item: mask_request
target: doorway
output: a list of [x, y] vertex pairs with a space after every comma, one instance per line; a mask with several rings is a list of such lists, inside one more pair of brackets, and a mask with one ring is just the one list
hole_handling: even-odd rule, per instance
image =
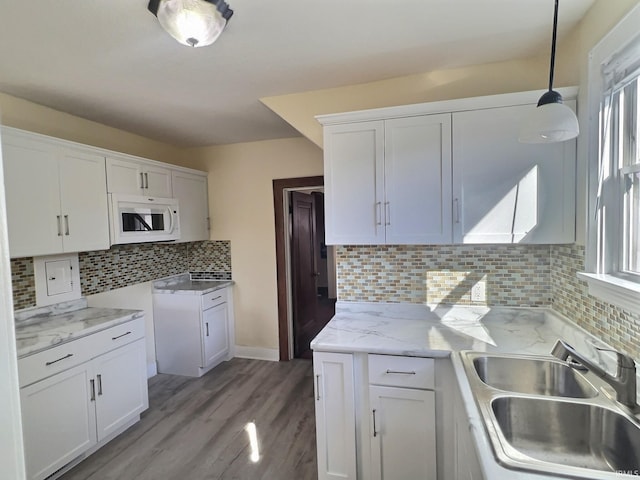
[[292, 358], [311, 358], [310, 342], [335, 314], [335, 260], [332, 247], [327, 247], [324, 243], [324, 196], [323, 177], [304, 177], [304, 178], [273, 180], [276, 232], [276, 241], [279, 338], [280, 360], [288, 360]]

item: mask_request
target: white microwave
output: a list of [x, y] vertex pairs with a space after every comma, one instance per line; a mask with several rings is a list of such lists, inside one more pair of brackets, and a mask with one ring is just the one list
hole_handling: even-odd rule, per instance
[[174, 241], [180, 239], [179, 212], [178, 199], [131, 195], [109, 194], [109, 208], [111, 244], [123, 244], [168, 241]]

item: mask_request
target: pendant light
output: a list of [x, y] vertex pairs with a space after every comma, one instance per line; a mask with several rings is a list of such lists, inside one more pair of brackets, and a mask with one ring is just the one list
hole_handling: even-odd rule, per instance
[[555, 5], [550, 65], [549, 88], [538, 101], [537, 108], [533, 111], [524, 127], [520, 133], [518, 140], [523, 143], [552, 143], [565, 141], [577, 137], [579, 133], [579, 126], [577, 118], [572, 109], [563, 104], [562, 95], [553, 90], [553, 84], [555, 60], [557, 31], [558, 9], [559, 0], [555, 0]]
[[216, 41], [226, 26], [234, 12], [224, 0], [149, 0], [148, 10], [156, 16], [161, 26], [181, 44], [193, 47], [200, 47], [209, 45]]

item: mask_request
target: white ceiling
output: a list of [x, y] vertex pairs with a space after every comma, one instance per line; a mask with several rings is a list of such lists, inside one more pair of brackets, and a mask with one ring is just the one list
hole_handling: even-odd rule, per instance
[[[148, 0], [0, 0], [0, 91], [101, 123], [180, 146], [195, 146], [297, 136], [297, 132], [258, 100], [263, 97], [361, 83], [426, 71], [526, 57], [549, 49], [554, 0], [227, 0], [235, 13], [219, 40], [212, 46], [194, 49], [180, 45], [165, 32], [147, 9]], [[561, 0], [559, 36], [570, 30], [586, 12], [594, 0]]]

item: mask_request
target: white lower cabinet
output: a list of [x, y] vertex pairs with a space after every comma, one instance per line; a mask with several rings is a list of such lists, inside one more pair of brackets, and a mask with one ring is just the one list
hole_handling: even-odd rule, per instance
[[172, 374], [198, 377], [204, 374], [220, 363], [233, 357], [234, 333], [232, 307], [233, 303], [231, 289], [227, 287], [204, 294], [183, 294], [153, 293], [154, 324], [158, 372]]
[[435, 376], [433, 359], [396, 356], [314, 352], [314, 364], [318, 474], [319, 480], [332, 479], [437, 480]]
[[94, 403], [90, 401], [91, 395], [90, 381], [92, 373], [87, 363], [21, 389], [21, 403], [24, 441], [27, 476], [28, 480], [43, 479], [77, 457], [97, 443], [96, 428], [96, 415]]
[[435, 407], [435, 397], [432, 391], [390, 387], [371, 386], [369, 390], [372, 424], [371, 449], [373, 479], [391, 480], [396, 479], [413, 479], [436, 480]]
[[315, 402], [318, 472], [318, 480], [339, 479], [353, 480], [357, 479], [356, 466], [356, 410], [355, 406], [353, 356], [349, 354], [314, 352], [313, 359], [315, 386]]
[[21, 388], [21, 404], [27, 478], [31, 480], [43, 480], [86, 452], [105, 443], [137, 420], [141, 412], [148, 408], [145, 343], [143, 319], [137, 319], [103, 331], [75, 340], [43, 352], [19, 360], [19, 372], [21, 384], [30, 383]]

